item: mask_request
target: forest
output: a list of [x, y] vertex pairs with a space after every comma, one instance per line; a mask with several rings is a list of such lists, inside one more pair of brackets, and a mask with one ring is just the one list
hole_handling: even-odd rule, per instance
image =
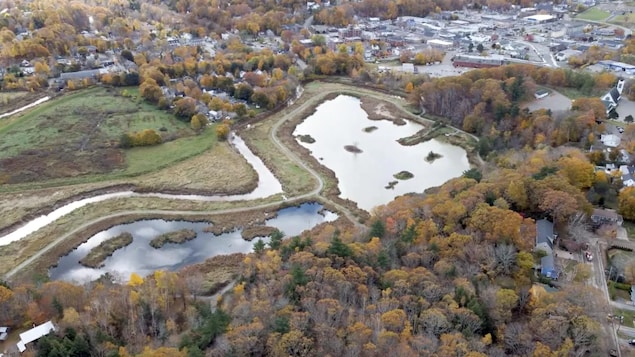
[[196, 296], [200, 277], [190, 271], [178, 273], [158, 271], [146, 278], [133, 274], [127, 284], [114, 283], [107, 277], [81, 287], [62, 281], [7, 284], [0, 288], [0, 320], [24, 326], [54, 318], [61, 331], [38, 342], [39, 356], [152, 356], [224, 356], [228, 355], [315, 356], [435, 355], [440, 356], [536, 356], [577, 355], [597, 352], [604, 348], [597, 320], [606, 314], [601, 308], [588, 310], [598, 299], [596, 290], [586, 285], [584, 270], [562, 289], [549, 293], [533, 284], [536, 254], [532, 251], [536, 233], [534, 220], [546, 217], [565, 227], [572, 217], [591, 208], [584, 195], [584, 188], [603, 178], [594, 174], [592, 165], [576, 149], [546, 148], [529, 152], [510, 151], [501, 156], [510, 167], [489, 166], [483, 171], [474, 169], [428, 193], [404, 196], [374, 210], [371, 227], [362, 231], [346, 223], [325, 224], [300, 236], [276, 241], [245, 257], [236, 272], [238, 279], [229, 294], [214, 302]]

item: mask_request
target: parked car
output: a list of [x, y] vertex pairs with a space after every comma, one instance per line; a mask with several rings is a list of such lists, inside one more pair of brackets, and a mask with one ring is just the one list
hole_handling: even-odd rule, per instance
[[624, 132], [624, 128], [622, 127], [617, 127], [617, 129], [619, 133], [623, 133]]
[[635, 339], [630, 339], [628, 343], [631, 345], [635, 345]]
[[593, 260], [593, 256], [591, 252], [587, 251], [586, 253], [585, 251], [585, 257], [587, 261], [591, 262]]

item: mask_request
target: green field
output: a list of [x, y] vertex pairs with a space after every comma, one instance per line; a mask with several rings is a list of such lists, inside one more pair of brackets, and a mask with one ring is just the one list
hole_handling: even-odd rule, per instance
[[[135, 175], [168, 166], [173, 163], [200, 153], [211, 147], [216, 140], [213, 128], [198, 136], [189, 128], [189, 123], [181, 121], [168, 112], [161, 110], [139, 98], [137, 89], [118, 89], [95, 87], [69, 94], [45, 103], [23, 114], [0, 121], [0, 183], [15, 183], [48, 181], [52, 182], [76, 183]], [[125, 133], [140, 131], [145, 129], [154, 129], [162, 135], [164, 143], [157, 146], [123, 150], [118, 148], [118, 139]]]
[[576, 18], [579, 19], [597, 21], [601, 21], [609, 17], [610, 15], [609, 13], [600, 9], [596, 7], [593, 7], [577, 15]]
[[624, 15], [618, 15], [612, 18], [609, 22], [611, 23], [618, 24], [622, 25], [626, 27], [633, 28], [635, 27], [635, 15], [631, 14], [628, 14]]

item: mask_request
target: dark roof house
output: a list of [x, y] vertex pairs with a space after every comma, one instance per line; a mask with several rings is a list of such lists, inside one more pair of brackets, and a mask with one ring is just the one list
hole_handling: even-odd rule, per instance
[[547, 254], [551, 254], [553, 250], [554, 241], [556, 237], [554, 233], [553, 223], [545, 219], [540, 220], [536, 221], [536, 243], [535, 250], [544, 250]]

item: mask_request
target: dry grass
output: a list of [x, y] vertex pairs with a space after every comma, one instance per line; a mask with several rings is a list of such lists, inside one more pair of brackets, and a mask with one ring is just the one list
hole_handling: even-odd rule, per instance
[[267, 237], [278, 231], [278, 229], [274, 227], [268, 226], [251, 226], [253, 227], [248, 227], [242, 230], [241, 235], [244, 240], [250, 241], [257, 237]]
[[158, 249], [169, 243], [181, 244], [182, 243], [196, 238], [197, 234], [194, 230], [190, 229], [183, 229], [181, 230], [162, 234], [155, 238], [150, 241], [149, 245], [154, 248]]
[[249, 163], [227, 143], [218, 143], [214, 147], [200, 155], [178, 163], [173, 166], [151, 173], [134, 178], [123, 180], [108, 181], [35, 190], [16, 193], [0, 193], [0, 227], [8, 227], [17, 222], [26, 221], [44, 213], [49, 212], [53, 206], [58, 206], [67, 201], [92, 193], [112, 191], [113, 186], [121, 190], [123, 185], [128, 189], [139, 188], [145, 190], [153, 190], [167, 192], [194, 192], [210, 194], [232, 194], [249, 192], [256, 188], [258, 178], [256, 173]]
[[98, 268], [102, 266], [105, 260], [117, 250], [126, 246], [133, 242], [133, 237], [129, 232], [125, 232], [117, 236], [106, 240], [95, 247], [83, 258], [78, 262], [82, 265], [91, 268]]

